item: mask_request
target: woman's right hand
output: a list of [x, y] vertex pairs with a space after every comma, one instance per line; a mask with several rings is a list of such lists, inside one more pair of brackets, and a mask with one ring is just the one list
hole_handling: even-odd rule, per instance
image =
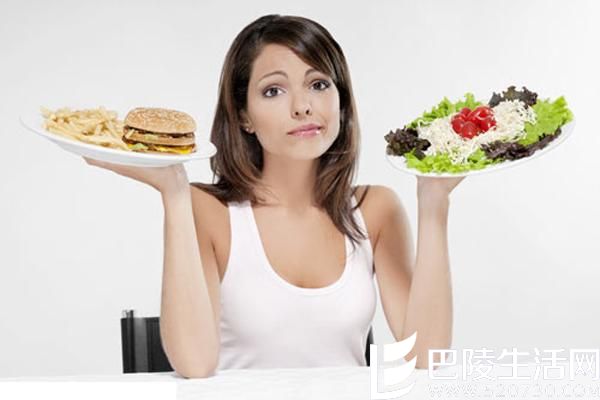
[[183, 187], [187, 188], [189, 183], [186, 171], [182, 164], [177, 164], [164, 167], [140, 167], [115, 164], [83, 157], [87, 164], [98, 167], [110, 170], [120, 175], [133, 179], [151, 186], [163, 194], [171, 190], [176, 190]]

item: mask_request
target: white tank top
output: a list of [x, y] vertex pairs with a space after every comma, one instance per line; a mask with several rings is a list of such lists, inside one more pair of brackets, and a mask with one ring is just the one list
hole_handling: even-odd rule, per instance
[[[301, 288], [290, 283], [277, 274], [268, 261], [259, 233], [250, 201], [228, 203], [231, 231], [231, 246], [229, 260], [221, 285], [221, 314], [220, 327], [221, 343], [218, 370], [246, 368], [293, 368], [339, 366], [365, 366], [366, 339], [375, 311], [377, 301], [374, 280], [372, 248], [369, 239], [361, 240], [354, 251], [349, 237], [345, 235], [346, 265], [340, 278], [329, 286], [318, 288]], [[354, 215], [361, 229], [366, 233], [366, 225], [358, 207]], [[353, 196], [352, 206], [357, 204]]]

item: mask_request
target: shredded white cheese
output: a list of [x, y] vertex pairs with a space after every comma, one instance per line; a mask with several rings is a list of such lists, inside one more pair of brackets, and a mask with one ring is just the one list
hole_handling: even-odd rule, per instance
[[453, 130], [451, 123], [453, 115], [435, 120], [428, 126], [417, 128], [418, 136], [429, 141], [432, 145], [425, 151], [425, 155], [433, 155], [443, 153], [447, 153], [454, 164], [465, 163], [469, 156], [480, 148], [481, 144], [493, 142], [498, 140], [505, 141], [516, 141], [525, 136], [525, 122], [536, 123], [536, 112], [530, 107], [525, 107], [525, 103], [519, 100], [502, 101], [492, 109], [493, 115], [496, 121], [496, 126], [485, 132], [478, 135], [471, 139], [465, 139]]

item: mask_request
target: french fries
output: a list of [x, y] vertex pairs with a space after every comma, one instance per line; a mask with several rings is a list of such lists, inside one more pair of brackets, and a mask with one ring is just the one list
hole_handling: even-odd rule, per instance
[[50, 132], [87, 143], [118, 149], [126, 151], [131, 151], [122, 139], [124, 123], [117, 118], [117, 113], [101, 107], [95, 109], [73, 110], [66, 108], [61, 108], [55, 111], [42, 107], [41, 112], [45, 119], [44, 124], [44, 128]]

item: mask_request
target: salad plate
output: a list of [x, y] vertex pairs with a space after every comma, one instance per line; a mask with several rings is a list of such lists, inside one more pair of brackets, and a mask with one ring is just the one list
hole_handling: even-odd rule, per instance
[[475, 99], [474, 94], [468, 93], [463, 98], [453, 103], [445, 97], [437, 106], [403, 127], [390, 132], [384, 137], [387, 143], [386, 158], [394, 168], [412, 175], [438, 177], [458, 177], [486, 173], [520, 165], [525, 162], [540, 157], [560, 145], [572, 134], [575, 124], [574, 118], [563, 96], [554, 100], [546, 99], [539, 99], [537, 94], [523, 87], [521, 92], [512, 86], [500, 94], [493, 93], [489, 101], [484, 103]]

